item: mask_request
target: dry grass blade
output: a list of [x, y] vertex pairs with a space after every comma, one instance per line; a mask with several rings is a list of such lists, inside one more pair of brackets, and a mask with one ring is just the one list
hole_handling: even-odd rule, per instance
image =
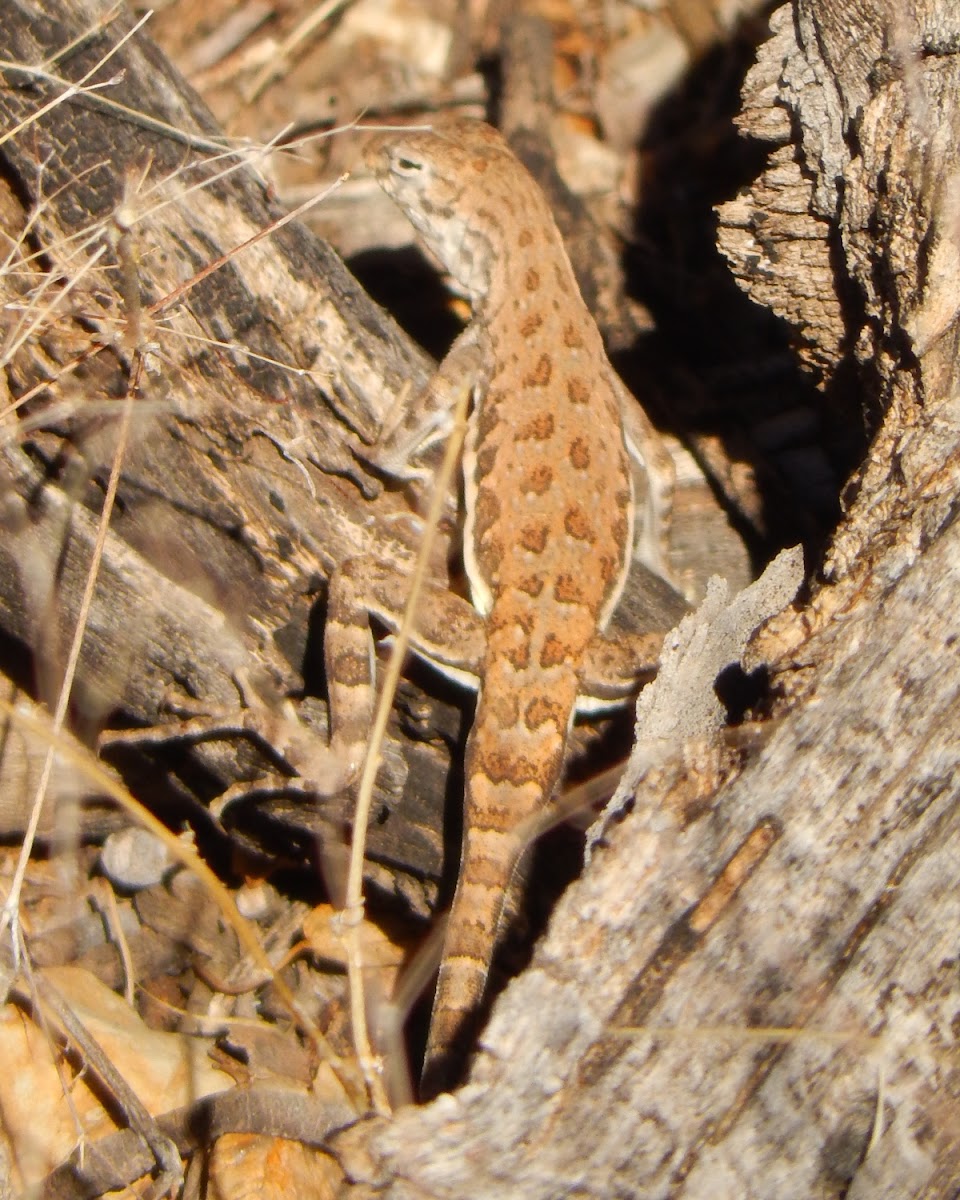
[[459, 459], [466, 427], [468, 405], [472, 389], [471, 381], [463, 381], [456, 398], [452, 430], [447, 442], [443, 459], [435, 479], [422, 539], [411, 578], [410, 590], [402, 621], [391, 649], [358, 789], [345, 900], [340, 919], [347, 948], [351, 1018], [357, 1057], [369, 1088], [372, 1102], [377, 1111], [388, 1112], [390, 1107], [378, 1061], [371, 1048], [364, 997], [362, 944], [358, 932], [364, 918], [364, 905], [362, 885], [364, 853], [375, 779], [380, 763], [380, 753], [389, 715], [415, 624], [417, 608], [422, 587], [426, 579], [433, 541]]

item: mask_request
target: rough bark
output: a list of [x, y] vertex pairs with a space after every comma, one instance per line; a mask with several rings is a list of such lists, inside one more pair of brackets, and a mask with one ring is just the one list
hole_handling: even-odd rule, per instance
[[[76, 280], [68, 299], [61, 296], [44, 335], [7, 354], [6, 384], [14, 400], [45, 380], [53, 380], [9, 424], [3, 450], [7, 497], [0, 557], [0, 608], [5, 633], [30, 649], [41, 696], [54, 696], [93, 547], [99, 508], [117, 437], [119, 402], [128, 386], [129, 356], [121, 341], [128, 318], [116, 277], [132, 263], [154, 370], [142, 378], [114, 514], [78, 669], [75, 706], [94, 731], [114, 711], [147, 726], [170, 719], [170, 707], [192, 696], [206, 709], [239, 707], [234, 672], [247, 669], [267, 700], [303, 688], [304, 661], [319, 675], [314, 610], [332, 566], [354, 553], [393, 549], [390, 521], [410, 512], [402, 497], [386, 495], [349, 450], [374, 436], [386, 408], [409, 386], [423, 386], [430, 365], [358, 286], [334, 253], [293, 222], [231, 255], [282, 215], [244, 159], [219, 150], [218, 134], [201, 104], [146, 37], [137, 35], [90, 78], [97, 83], [121, 73], [107, 88], [51, 106], [41, 121], [32, 118], [65, 88], [26, 72], [8, 71], [1, 97], [4, 129], [28, 122], [3, 148], [3, 228], [20, 243], [21, 271], [7, 273], [8, 302], [23, 302], [52, 279]], [[395, 727], [380, 799], [401, 816], [373, 830], [372, 853], [426, 876], [438, 873], [445, 751], [421, 741], [399, 756]], [[96, 24], [96, 4], [3, 8], [2, 27], [9, 60], [34, 65]], [[300, 800], [277, 797], [258, 805], [273, 818], [274, 848], [326, 828]], [[264, 760], [237, 753], [236, 742], [205, 746], [202, 763], [226, 785], [258, 774]], [[76, 47], [59, 68], [75, 79], [89, 71], [132, 23], [123, 18]], [[117, 213], [124, 198], [131, 227], [127, 265], [120, 257]], [[435, 709], [432, 724], [449, 730], [458, 716]], [[90, 255], [104, 249], [97, 272], [84, 274]], [[204, 269], [228, 253], [229, 259], [204, 278]], [[149, 114], [164, 127], [145, 125], [137, 114]]]
[[[960, 26], [947, 0], [886, 7], [877, 0], [799, 0], [779, 10], [746, 91], [745, 127], [776, 145], [766, 175], [722, 213], [721, 242], [747, 288], [794, 323], [804, 356], [838, 397], [855, 380], [874, 436], [825, 566], [804, 609], [776, 622], [755, 653], [772, 665], [783, 705], [770, 737], [736, 781], [718, 788], [715, 747], [695, 746], [649, 775], [557, 912], [533, 964], [500, 998], [466, 1088], [427, 1107], [360, 1124], [334, 1142], [352, 1196], [944, 1197], [960, 1186], [960, 1075], [953, 1051], [960, 999], [956, 952], [960, 671], [954, 645], [960, 586], [960, 544], [953, 515], [958, 480], [957, 295], [960, 225], [956, 209]], [[161, 344], [166, 366], [141, 419], [121, 490], [123, 504], [82, 678], [92, 695], [118, 637], [137, 629], [136, 670], [114, 670], [102, 704], [155, 720], [171, 678], [206, 700], [232, 700], [230, 673], [256, 653], [279, 689], [298, 684], [298, 665], [313, 579], [369, 540], [371, 503], [388, 523], [393, 498], [370, 500], [333, 472], [350, 470], [375, 491], [333, 434], [350, 426], [369, 436], [406, 377], [422, 381], [426, 368], [333, 260], [291, 225], [230, 261], [223, 282], [197, 284], [174, 320], [203, 328], [321, 374], [320, 385], [228, 352]], [[64, 444], [48, 413], [27, 448], [8, 440], [3, 451], [9, 494], [0, 605], [6, 630], [56, 667], [62, 634], [30, 618], [30, 601], [65, 564], [51, 560], [51, 532], [72, 523], [67, 570], [89, 542], [111, 431], [99, 413], [67, 431], [87, 464], [73, 493], [39, 486], [58, 467]], [[144, 161], [149, 146], [156, 178], [183, 161], [184, 148], [87, 103], [57, 107], [34, 135], [4, 144], [7, 182], [36, 179], [36, 161], [47, 159], [42, 229], [70, 234], [117, 205], [118, 173], [84, 174], [90, 161]], [[211, 258], [211, 245], [240, 244], [275, 218], [261, 185], [245, 175], [227, 201], [219, 183], [177, 198], [149, 224], [152, 255], [141, 254], [139, 280], [147, 304], [171, 291]], [[139, 110], [171, 104], [164, 66], [138, 37], [124, 84]], [[39, 62], [54, 41], [50, 29], [6, 7], [3, 24], [20, 62]], [[108, 349], [77, 373], [77, 396], [123, 394], [121, 354]], [[431, 815], [417, 820], [416, 799], [440, 795], [436, 786], [409, 789], [390, 819], [410, 819], [434, 868], [438, 849]], [[6, 121], [43, 101], [13, 77], [2, 94]], [[51, 363], [15, 361], [10, 372], [17, 392], [31, 385]], [[52, 360], [69, 358], [70, 324], [43, 345]], [[87, 127], [125, 129], [131, 144], [106, 148]], [[5, 214], [24, 219], [24, 192], [7, 188]], [[112, 201], [83, 204], [78, 180]], [[70, 205], [53, 198], [69, 183]]]
[[960, 1183], [960, 1076], [953, 1052], [958, 1008], [956, 855], [959, 847], [957, 724], [960, 672], [954, 648], [960, 587], [960, 539], [953, 516], [957, 491], [957, 257], [960, 235], [955, 209], [960, 29], [951, 5], [799, 2], [779, 9], [746, 90], [745, 126], [756, 136], [780, 141], [765, 176], [721, 213], [723, 244], [749, 291], [793, 320], [806, 357], [838, 392], [855, 378], [874, 434], [867, 460], [848, 492], [848, 508], [809, 604], [784, 616], [761, 642], [785, 701], [769, 741], [735, 782], [697, 804], [690, 766], [643, 783], [634, 806], [560, 905], [532, 966], [500, 998], [467, 1087], [427, 1108], [354, 1133], [344, 1152], [362, 1188], [392, 1197], [578, 1196], [947, 1197]]

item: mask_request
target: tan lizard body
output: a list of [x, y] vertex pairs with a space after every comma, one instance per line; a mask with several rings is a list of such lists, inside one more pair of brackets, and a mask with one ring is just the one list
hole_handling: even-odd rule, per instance
[[[415, 429], [400, 427], [383, 455], [396, 459], [446, 431], [443, 391], [450, 380], [473, 379], [473, 404], [463, 461], [465, 509], [464, 558], [476, 614], [450, 609], [455, 626], [444, 640], [442, 618], [427, 616], [420, 652], [479, 679], [479, 702], [467, 749], [463, 857], [447, 930], [428, 1043], [426, 1074], [441, 1082], [444, 1057], [458, 1044], [482, 996], [509, 885], [533, 822], [550, 801], [560, 778], [568, 732], [578, 701], [623, 695], [654, 670], [663, 634], [609, 642], [602, 633], [622, 590], [633, 550], [638, 507], [622, 422], [622, 388], [606, 357], [597, 327], [582, 300], [555, 221], [539, 189], [496, 131], [481, 122], [457, 119], [430, 132], [410, 131], [378, 136], [365, 155], [383, 188], [397, 202], [472, 302], [473, 320], [446, 357], [428, 399], [433, 408]], [[350, 615], [339, 618], [343, 650], [328, 649], [332, 701], [339, 676], [345, 688], [357, 685], [365, 649], [348, 635], [358, 625], [362, 603], [387, 617], [397, 604], [394, 575], [383, 567], [370, 584], [375, 599], [361, 598], [363, 572], [338, 593]], [[643, 511], [647, 555], [658, 568], [665, 491], [648, 482]], [[641, 450], [650, 479], [669, 478], [669, 462], [655, 434], [638, 411]]]

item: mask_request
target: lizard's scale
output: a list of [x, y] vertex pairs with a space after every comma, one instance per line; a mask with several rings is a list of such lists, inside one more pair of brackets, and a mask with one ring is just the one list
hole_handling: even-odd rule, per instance
[[[620, 386], [605, 355], [599, 332], [581, 297], [559, 231], [539, 189], [496, 131], [483, 123], [461, 119], [427, 130], [377, 136], [366, 155], [379, 180], [470, 299], [474, 320], [452, 349], [440, 371], [451, 378], [460, 369], [474, 373], [474, 401], [464, 450], [464, 559], [475, 607], [486, 619], [486, 646], [479, 672], [480, 696], [467, 751], [463, 857], [447, 930], [429, 1037], [426, 1074], [439, 1073], [482, 997], [507, 891], [533, 820], [549, 801], [560, 779], [566, 740], [579, 695], [590, 691], [586, 663], [621, 593], [632, 550], [635, 506], [632, 474], [622, 427]], [[661, 639], [650, 636], [646, 663], [648, 669]]]

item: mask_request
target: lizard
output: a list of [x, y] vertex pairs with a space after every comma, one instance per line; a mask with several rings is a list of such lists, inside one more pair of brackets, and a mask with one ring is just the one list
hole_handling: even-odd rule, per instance
[[[381, 443], [378, 465], [401, 478], [411, 459], [450, 430], [450, 393], [467, 380], [473, 397], [463, 451], [463, 560], [471, 602], [435, 587], [425, 592], [412, 645], [417, 652], [478, 690], [477, 709], [466, 747], [464, 835], [460, 869], [446, 930], [426, 1049], [422, 1092], [431, 1095], [448, 1081], [451, 1064], [461, 1058], [484, 992], [508, 893], [533, 825], [549, 805], [560, 780], [573, 713], [624, 698], [655, 673], [663, 632], [612, 638], [604, 633], [622, 590], [635, 547], [653, 570], [667, 577], [663, 542], [673, 465], [650, 421], [625, 391], [607, 358], [599, 331], [580, 293], [559, 231], [540, 189], [496, 130], [481, 121], [458, 117], [433, 127], [376, 134], [365, 149], [366, 164], [470, 302], [473, 318], [451, 347], [419, 406], [400, 418]], [[381, 561], [347, 562], [331, 581], [325, 645], [333, 747], [346, 770], [356, 769], [372, 707], [369, 614], [394, 625], [404, 604], [404, 573]]]

